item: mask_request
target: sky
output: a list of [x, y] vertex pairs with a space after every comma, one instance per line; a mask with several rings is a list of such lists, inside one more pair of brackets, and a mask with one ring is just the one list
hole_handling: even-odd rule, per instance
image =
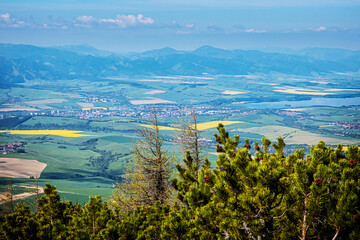
[[67, 0], [0, 0], [0, 43], [30, 44], [40, 46], [79, 45], [88, 44], [100, 49], [122, 53], [170, 47], [180, 50], [190, 50], [206, 45], [227, 49], [245, 49], [288, 48], [297, 49], [310, 47], [341, 48], [360, 50], [360, 0], [180, 0]]

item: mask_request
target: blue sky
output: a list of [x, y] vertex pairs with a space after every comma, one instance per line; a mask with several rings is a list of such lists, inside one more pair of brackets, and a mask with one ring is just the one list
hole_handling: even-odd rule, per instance
[[207, 45], [228, 49], [254, 49], [276, 47], [286, 48], [329, 47], [360, 49], [360, 0], [239, 0], [185, 0], [179, 1], [165, 0], [33, 0], [0, 0], [0, 42], [7, 43], [20, 43], [47, 46], [77, 44], [89, 44], [98, 48], [118, 52], [141, 51], [165, 47], [188, 50]]

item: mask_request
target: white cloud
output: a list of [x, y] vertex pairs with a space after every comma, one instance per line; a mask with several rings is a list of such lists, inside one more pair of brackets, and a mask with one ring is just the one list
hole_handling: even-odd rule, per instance
[[132, 15], [117, 15], [115, 19], [111, 18], [107, 19], [99, 19], [99, 22], [102, 23], [112, 23], [117, 25], [122, 28], [133, 27], [137, 25], [149, 25], [154, 23], [154, 21], [153, 19], [148, 17], [145, 17], [141, 14], [136, 15], [138, 16]]
[[1, 21], [6, 22], [10, 22], [11, 21], [10, 18], [10, 14], [8, 13], [4, 14], [1, 14], [0, 17]]
[[328, 30], [327, 29], [327, 28], [323, 26], [319, 26], [321, 27], [315, 29], [314, 31], [319, 32]]
[[84, 27], [90, 27], [96, 25], [103, 25], [116, 26], [121, 28], [136, 27], [134, 26], [150, 25], [154, 23], [155, 22], [152, 18], [148, 17], [144, 17], [144, 15], [140, 14], [136, 15], [138, 16], [132, 15], [122, 15], [118, 14], [115, 18], [98, 18], [91, 16], [78, 16], [75, 20], [74, 22], [75, 26]]
[[240, 33], [245, 33], [243, 32], [250, 33], [265, 33], [269, 31], [265, 30], [261, 30], [252, 28], [248, 28], [240, 24], [235, 24], [233, 27], [233, 32]]
[[151, 18], [147, 17], [145, 17], [141, 14], [139, 14], [138, 17], [137, 16], [139, 22], [143, 24], [153, 24], [154, 22], [155, 21]]
[[18, 28], [23, 27], [27, 25], [26, 22], [22, 21], [16, 21], [16, 23], [12, 24], [12, 27]]
[[6, 14], [0, 14], [0, 27], [7, 27], [18, 28], [23, 27], [27, 25], [28, 25], [25, 21], [21, 21], [16, 19], [12, 17], [11, 16], [9, 13], [4, 13]]
[[39, 24], [34, 23], [30, 24], [27, 22], [22, 20], [18, 20], [9, 13], [0, 13], [0, 27], [11, 28], [31, 27], [35, 28], [52, 29], [62, 29], [64, 30], [72, 27], [72, 26], [84, 28], [99, 27], [114, 27], [125, 28], [141, 26], [148, 26], [154, 24], [155, 21], [151, 17], [146, 17], [142, 14], [134, 15], [118, 15], [114, 18], [102, 18], [96, 17], [89, 15], [84, 15], [76, 17], [73, 21], [68, 21], [60, 17], [60, 18], [55, 21], [54, 22], [52, 17], [47, 18], [49, 21]]
[[308, 29], [308, 30], [316, 32], [331, 32], [344, 31], [348, 30], [345, 28], [331, 27], [319, 26], [321, 27], [313, 28]]
[[96, 18], [92, 16], [88, 16], [84, 15], [83, 16], [79, 16], [75, 19], [74, 24], [76, 27], [91, 28], [93, 24], [96, 24], [99, 20]]
[[244, 31], [244, 32], [251, 33], [264, 33], [268, 31], [263, 30], [248, 29], [245, 30]]
[[84, 23], [89, 23], [96, 22], [97, 20], [95, 17], [91, 16], [79, 16], [75, 19], [79, 22]]
[[178, 22], [174, 20], [170, 23], [172, 24], [167, 24], [159, 25], [157, 26], [161, 26], [165, 28], [173, 28], [177, 29], [181, 32], [183, 31], [188, 32], [186, 31], [191, 30], [195, 28], [195, 24], [194, 23], [184, 24], [178, 23]]

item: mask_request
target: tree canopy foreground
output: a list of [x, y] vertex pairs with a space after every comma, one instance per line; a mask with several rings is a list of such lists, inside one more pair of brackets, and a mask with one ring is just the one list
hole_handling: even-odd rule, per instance
[[[176, 165], [177, 175], [171, 181], [169, 186], [177, 197], [171, 204], [159, 201], [142, 204], [127, 212], [120, 211], [119, 207], [109, 207], [110, 202], [103, 202], [100, 196], [91, 197], [88, 203], [82, 205], [70, 202], [62, 202], [55, 186], [47, 184], [44, 190], [44, 195], [38, 199], [36, 212], [31, 212], [29, 206], [20, 202], [11, 213], [0, 216], [0, 239], [220, 239], [359, 239], [360, 233], [360, 152], [358, 146], [349, 146], [345, 152], [341, 144], [334, 148], [326, 146], [322, 141], [311, 147], [310, 154], [306, 156], [303, 149], [298, 149], [287, 156], [284, 155], [285, 141], [280, 137], [272, 143], [266, 138], [251, 145], [248, 139], [240, 143], [238, 134], [232, 138], [220, 123], [214, 136], [217, 143], [216, 150], [219, 154], [214, 169], [207, 159], [199, 166], [190, 151], [186, 152], [183, 162]], [[276, 150], [273, 154], [269, 152], [270, 145]], [[255, 154], [250, 154], [250, 148], [255, 149]]]

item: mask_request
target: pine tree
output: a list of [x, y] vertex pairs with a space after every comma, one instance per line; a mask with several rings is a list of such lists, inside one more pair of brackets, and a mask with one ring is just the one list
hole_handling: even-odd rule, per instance
[[154, 204], [157, 200], [162, 204], [168, 203], [170, 200], [171, 192], [170, 179], [172, 171], [171, 166], [173, 159], [164, 148], [163, 143], [164, 139], [160, 136], [157, 116], [155, 110], [153, 110], [152, 117], [149, 121], [149, 127], [144, 127], [138, 130], [139, 140], [133, 143], [132, 153], [134, 154], [134, 166], [129, 167], [122, 183], [117, 184], [116, 188], [112, 196], [112, 204], [124, 210], [132, 210], [139, 206]]
[[18, 203], [16, 207], [13, 212], [5, 216], [0, 216], [0, 239], [38, 239], [37, 235], [38, 231], [38, 227], [35, 216], [30, 210], [30, 207], [25, 205], [24, 203]]
[[300, 239], [316, 238], [321, 239], [358, 239], [360, 232], [359, 219], [360, 207], [360, 175], [358, 162], [360, 158], [358, 147], [350, 146], [345, 158], [342, 153], [342, 146], [340, 145], [335, 149], [326, 146], [324, 142], [320, 142], [315, 146], [311, 146], [311, 154], [305, 159], [297, 159], [293, 153], [288, 158], [293, 158], [294, 171], [291, 177], [291, 182], [292, 186], [286, 201], [288, 210], [283, 219], [279, 223], [282, 227], [283, 232], [281, 234], [285, 236], [296, 236]]
[[277, 144], [273, 144], [277, 154], [273, 155], [268, 154], [268, 147], [271, 142], [264, 137], [262, 151], [256, 142], [255, 144], [256, 158], [252, 157], [248, 150], [252, 148], [248, 139], [245, 140], [245, 144], [243, 148], [236, 148], [240, 137], [236, 135], [233, 141], [221, 124], [218, 128], [219, 135], [215, 135], [219, 144], [217, 148], [223, 149], [216, 163], [218, 169], [214, 169], [214, 179], [212, 200], [207, 207], [207, 212], [214, 208], [214, 215], [218, 215], [213, 220], [218, 226], [223, 235], [228, 235], [234, 238], [242, 238], [244, 237], [252, 239], [269, 239], [274, 237], [272, 234], [274, 230], [274, 219], [280, 215], [285, 210], [280, 208], [283, 198], [287, 190], [287, 173], [282, 164], [284, 160], [283, 155], [283, 141], [280, 137]]
[[[229, 237], [235, 239], [305, 239], [311, 238], [322, 239], [358, 239], [360, 231], [359, 218], [360, 175], [359, 164], [360, 152], [356, 146], [350, 146], [345, 156], [341, 153], [342, 147], [335, 149], [328, 147], [322, 142], [315, 146], [311, 147], [310, 155], [304, 159], [304, 149], [299, 149], [287, 157], [284, 156], [285, 142], [280, 136], [272, 146], [276, 150], [276, 154], [270, 154], [268, 150], [271, 143], [267, 138], [262, 138], [263, 148], [255, 141], [255, 158], [248, 152], [251, 147], [249, 140], [245, 140], [244, 148], [237, 148], [238, 136], [233, 141], [223, 127], [221, 124], [218, 128], [219, 134], [215, 134], [219, 156], [216, 169], [209, 171], [206, 167], [199, 170], [203, 177], [204, 184], [201, 186], [198, 181], [193, 181], [189, 187], [189, 180], [174, 180], [175, 187], [180, 193], [182, 201], [189, 202], [189, 196], [199, 196], [199, 193], [206, 193], [206, 189], [211, 188], [211, 195], [202, 194], [205, 199], [197, 198], [202, 204], [188, 204], [190, 212], [194, 212], [194, 216], [189, 233], [193, 231], [201, 234], [191, 237], [209, 239]], [[187, 177], [186, 169], [179, 169], [180, 175]], [[184, 185], [188, 190], [184, 191]]]
[[38, 211], [37, 215], [38, 219], [39, 229], [38, 237], [41, 239], [49, 239], [53, 238], [58, 235], [65, 230], [65, 226], [69, 221], [71, 219], [63, 214], [68, 205], [60, 201], [60, 197], [56, 190], [56, 186], [51, 185], [47, 183], [44, 189], [45, 196], [38, 199]]
[[[177, 136], [177, 142], [181, 148], [183, 153], [189, 152], [195, 166], [200, 167], [205, 161], [203, 146], [200, 141], [200, 131], [198, 130], [197, 119], [194, 109], [190, 109], [187, 113], [189, 117], [187, 118], [179, 118], [180, 122], [179, 127], [180, 131], [175, 133], [179, 136]], [[194, 173], [197, 174], [197, 172]]]
[[[37, 208], [38, 198], [39, 199], [41, 195], [42, 190], [39, 184], [39, 179], [37, 175], [35, 177], [34, 175], [33, 181], [33, 185], [31, 189], [31, 194], [32, 192], [34, 200], [33, 203], [32, 208]], [[35, 209], [37, 210], [39, 209]]]
[[[84, 205], [82, 209], [76, 206], [73, 209], [72, 219], [69, 223], [71, 236], [75, 238], [82, 239], [95, 239], [100, 236], [104, 236], [104, 239], [110, 239], [114, 230], [106, 229], [109, 227], [108, 223], [116, 224], [113, 223], [115, 216], [108, 206], [106, 202], [102, 203], [101, 196], [89, 197], [89, 202]], [[114, 238], [118, 238], [118, 234], [115, 234]]]

